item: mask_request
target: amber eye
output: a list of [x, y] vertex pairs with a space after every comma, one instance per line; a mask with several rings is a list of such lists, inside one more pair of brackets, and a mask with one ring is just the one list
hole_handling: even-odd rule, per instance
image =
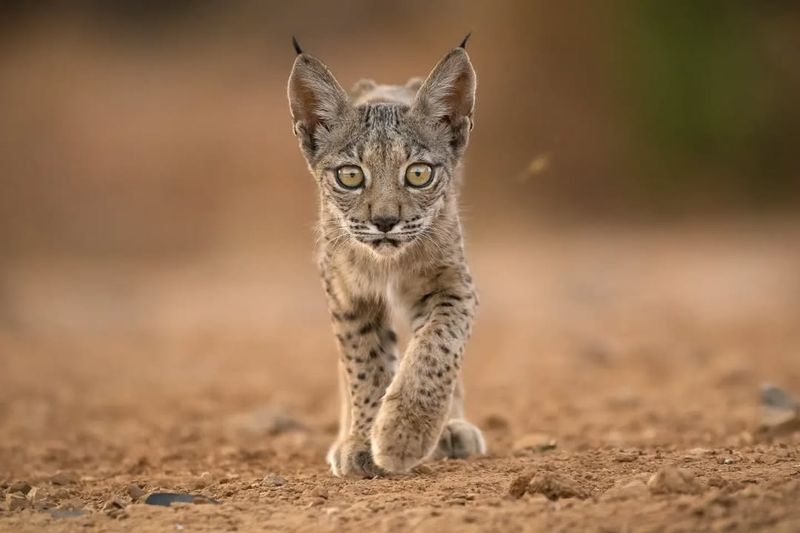
[[362, 186], [364, 181], [364, 173], [360, 167], [353, 165], [344, 165], [346, 166], [339, 167], [336, 172], [336, 180], [339, 185], [346, 189], [356, 189]]
[[406, 183], [411, 186], [417, 188], [421, 188], [427, 186], [432, 181], [433, 175], [433, 168], [428, 163], [414, 163], [407, 168], [405, 176]]

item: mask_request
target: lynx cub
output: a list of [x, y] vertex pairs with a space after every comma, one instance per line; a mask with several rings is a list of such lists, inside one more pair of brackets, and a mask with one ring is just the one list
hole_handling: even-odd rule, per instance
[[[445, 55], [425, 80], [412, 79], [404, 86], [386, 86], [362, 79], [349, 96], [321, 61], [303, 52], [294, 40], [297, 56], [289, 79], [288, 94], [295, 136], [319, 187], [321, 244], [319, 266], [340, 354], [341, 417], [339, 436], [326, 457], [335, 475], [364, 477], [405, 472], [430, 456], [461, 458], [486, 452], [482, 433], [464, 418], [460, 368], [478, 301], [463, 253], [462, 232], [457, 209], [461, 161], [472, 125], [476, 77], [465, 47], [465, 42]], [[401, 359], [397, 354], [397, 339], [390, 322], [390, 309], [398, 309], [409, 321], [413, 334]]]

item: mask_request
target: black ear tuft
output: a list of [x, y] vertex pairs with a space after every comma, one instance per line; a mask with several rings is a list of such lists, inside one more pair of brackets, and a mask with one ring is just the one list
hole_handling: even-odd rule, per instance
[[295, 36], [292, 36], [292, 42], [295, 52], [299, 55], [303, 53], [303, 51], [300, 46]]
[[471, 32], [469, 32], [464, 38], [461, 43], [460, 42], [459, 48], [466, 49], [466, 45], [471, 35]]

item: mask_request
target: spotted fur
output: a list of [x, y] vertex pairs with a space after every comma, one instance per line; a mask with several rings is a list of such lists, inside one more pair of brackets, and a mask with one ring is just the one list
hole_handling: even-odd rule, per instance
[[[289, 80], [289, 98], [295, 135], [320, 190], [319, 267], [340, 355], [339, 368], [342, 402], [340, 432], [327, 457], [336, 476], [367, 476], [408, 471], [428, 457], [465, 457], [486, 452], [481, 432], [464, 419], [460, 371], [478, 300], [464, 255], [462, 233], [457, 207], [461, 160], [471, 128], [476, 81], [474, 70], [463, 46], [448, 52], [425, 80], [413, 79], [403, 86], [388, 86], [362, 79], [348, 96], [322, 61], [300, 51]], [[432, 165], [434, 180], [422, 189], [404, 183], [407, 166], [420, 162]], [[364, 185], [356, 190], [345, 189], [336, 182], [336, 170], [344, 165], [358, 165], [364, 172]], [[412, 335], [400, 358], [391, 317], [408, 320]]]

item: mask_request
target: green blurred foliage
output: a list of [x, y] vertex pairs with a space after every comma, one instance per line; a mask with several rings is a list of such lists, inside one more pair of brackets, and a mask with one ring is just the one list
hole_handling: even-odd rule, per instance
[[[665, 197], [671, 203], [685, 200], [687, 194], [698, 193], [728, 201], [736, 199], [762, 207], [782, 203], [797, 195], [800, 178], [795, 151], [800, 141], [796, 49], [791, 41], [782, 40], [791, 29], [799, 30], [796, 4], [773, 2], [677, 1], [665, 2], [631, 1], [619, 5], [618, 18], [619, 76], [627, 102], [626, 108], [636, 144], [633, 176], [637, 179], [643, 195]], [[782, 64], [788, 54], [794, 54], [794, 64]], [[777, 19], [784, 26], [775, 29]]]

